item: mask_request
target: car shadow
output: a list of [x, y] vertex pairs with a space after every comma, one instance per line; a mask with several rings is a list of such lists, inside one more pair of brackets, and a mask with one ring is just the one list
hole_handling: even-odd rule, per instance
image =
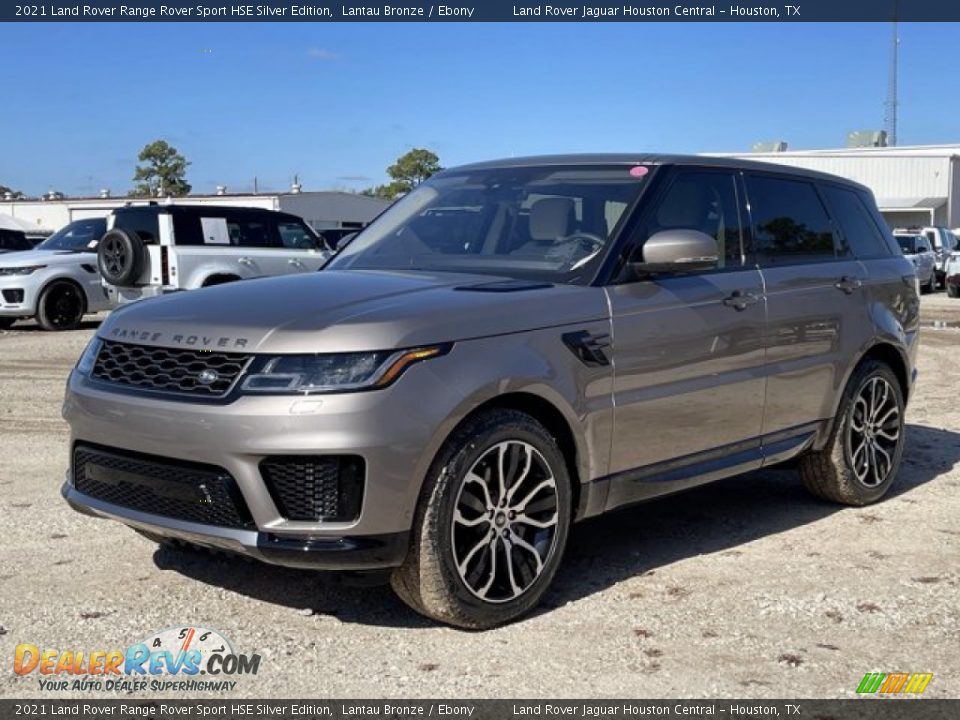
[[[23, 320], [19, 321], [5, 331], [7, 332], [48, 332], [41, 327], [35, 320]], [[86, 316], [75, 330], [92, 330], [98, 328], [106, 316]], [[72, 332], [70, 331], [58, 331], [61, 332]]]
[[[802, 487], [795, 462], [732, 478], [579, 523], [572, 529], [564, 561], [537, 614], [598, 593], [627, 579], [647, 574], [688, 557], [726, 552], [757, 539], [819, 521], [844, 510], [861, 512], [814, 499]], [[153, 558], [161, 570], [171, 570], [208, 585], [226, 589], [260, 601], [291, 608], [305, 614], [332, 615], [342, 622], [399, 627], [424, 628], [433, 624], [402, 605], [385, 583], [385, 576], [360, 576], [344, 573], [308, 572], [261, 564], [226, 555], [213, 555], [197, 551], [159, 547]], [[960, 433], [919, 425], [907, 425], [907, 446], [896, 484], [887, 499], [902, 496], [942, 475], [960, 462]]]

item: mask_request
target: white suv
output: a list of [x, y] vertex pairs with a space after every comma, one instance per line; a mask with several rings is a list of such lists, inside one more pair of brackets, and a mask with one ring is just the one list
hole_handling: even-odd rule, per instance
[[0, 329], [10, 328], [18, 319], [34, 317], [44, 330], [72, 330], [79, 326], [85, 314], [109, 309], [108, 299], [101, 284], [95, 257], [97, 243], [106, 230], [104, 218], [91, 218], [74, 221], [31, 250], [3, 253], [0, 257]]
[[318, 270], [332, 254], [324, 241], [298, 216], [263, 209], [201, 206], [151, 204], [117, 209], [107, 218], [108, 230], [98, 247], [98, 264], [105, 287], [114, 305], [168, 293], [257, 277], [281, 275]]

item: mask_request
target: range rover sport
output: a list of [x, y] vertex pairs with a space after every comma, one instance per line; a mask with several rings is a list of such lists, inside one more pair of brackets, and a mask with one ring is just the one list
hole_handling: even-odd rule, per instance
[[232, 551], [280, 565], [328, 569], [390, 569], [394, 590], [418, 612], [455, 626], [484, 629], [517, 618], [535, 605], [557, 573], [572, 522], [666, 494], [797, 457], [804, 485], [820, 499], [857, 506], [880, 500], [894, 483], [904, 446], [904, 411], [915, 377], [919, 298], [917, 273], [886, 229], [868, 189], [840, 178], [774, 165], [698, 157], [602, 155], [513, 159], [445, 170], [409, 193], [358, 235], [319, 273], [247, 281], [129, 305], [110, 315], [89, 344], [68, 381], [63, 413], [71, 428], [71, 462], [62, 494], [76, 510], [121, 521], [152, 538]]

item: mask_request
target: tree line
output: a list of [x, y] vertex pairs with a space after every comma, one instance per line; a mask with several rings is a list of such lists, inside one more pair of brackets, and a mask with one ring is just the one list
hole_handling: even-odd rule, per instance
[[[164, 140], [156, 140], [146, 145], [140, 152], [133, 178], [134, 186], [127, 195], [131, 197], [178, 197], [188, 195], [193, 188], [186, 178], [187, 168], [192, 164], [179, 151]], [[400, 157], [385, 170], [391, 182], [361, 190], [362, 194], [391, 200], [408, 192], [442, 168], [437, 155], [428, 149], [414, 148]], [[24, 193], [0, 184], [0, 199], [9, 192], [17, 199], [24, 197]]]

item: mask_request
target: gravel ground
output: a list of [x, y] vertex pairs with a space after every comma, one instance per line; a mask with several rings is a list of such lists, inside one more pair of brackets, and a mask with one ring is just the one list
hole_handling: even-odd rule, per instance
[[[282, 697], [850, 697], [866, 671], [934, 672], [926, 696], [958, 697], [960, 501], [960, 413], [954, 391], [960, 382], [960, 329], [925, 328], [919, 363], [921, 379], [908, 413], [908, 447], [895, 490], [885, 502], [863, 509], [838, 508], [807, 497], [793, 468], [754, 473], [576, 526], [560, 574], [539, 613], [506, 628], [473, 634], [431, 624], [404, 607], [385, 586], [363, 587], [340, 575], [303, 573], [188, 551], [163, 550], [118, 524], [86, 517], [69, 510], [58, 494], [67, 460], [68, 433], [59, 413], [64, 377], [97, 324], [93, 320], [74, 333], [48, 334], [25, 322], [0, 335], [0, 637], [0, 656], [9, 662], [19, 641], [62, 650], [123, 648], [160, 629], [190, 623], [220, 629], [239, 651], [263, 655], [259, 674], [240, 678], [234, 696]], [[926, 321], [960, 322], [960, 302], [939, 294], [923, 298]], [[42, 697], [35, 675], [21, 678], [6, 669], [0, 672], [0, 696]]]

